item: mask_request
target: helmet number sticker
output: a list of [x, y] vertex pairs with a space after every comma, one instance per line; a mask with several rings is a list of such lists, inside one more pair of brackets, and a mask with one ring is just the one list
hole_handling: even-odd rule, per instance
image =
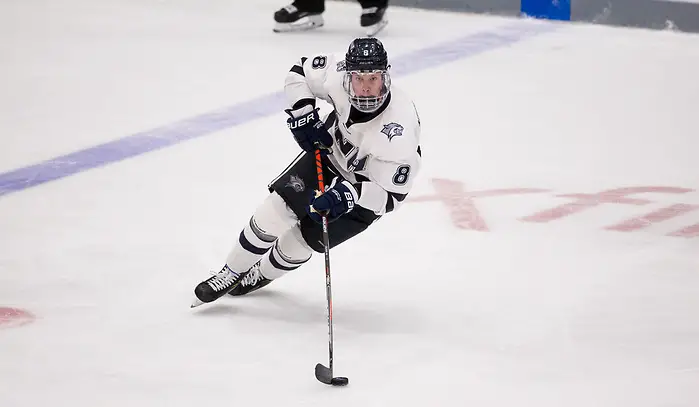
[[321, 69], [325, 68], [327, 61], [327, 57], [325, 56], [316, 56], [312, 61], [312, 68], [315, 69]]

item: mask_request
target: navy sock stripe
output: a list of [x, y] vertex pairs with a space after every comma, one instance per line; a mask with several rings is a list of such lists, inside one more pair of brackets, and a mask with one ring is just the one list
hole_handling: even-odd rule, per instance
[[276, 240], [276, 236], [269, 235], [262, 231], [257, 225], [254, 220], [254, 217], [251, 217], [250, 220], [249, 225], [251, 229], [251, 230], [255, 235], [257, 237], [262, 241], [268, 243], [272, 243]]
[[239, 242], [244, 249], [252, 253], [257, 255], [261, 255], [267, 252], [268, 248], [261, 248], [254, 245], [245, 237], [244, 231], [241, 231], [239, 238]]
[[275, 244], [273, 251], [277, 254], [278, 254], [280, 259], [290, 265], [297, 265], [299, 266], [305, 263], [309, 260], [310, 260], [310, 257], [306, 259], [301, 260], [297, 260], [291, 259], [287, 256], [284, 255], [279, 248], [278, 244]]
[[285, 266], [278, 262], [274, 255], [275, 250], [271, 250], [269, 254], [269, 258], [271, 263], [275, 268], [286, 271], [291, 271], [297, 269], [301, 264], [296, 265], [292, 267]]

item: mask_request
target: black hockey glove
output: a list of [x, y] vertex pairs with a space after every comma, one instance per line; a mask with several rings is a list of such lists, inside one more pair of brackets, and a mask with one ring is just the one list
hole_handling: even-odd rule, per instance
[[338, 183], [339, 176], [333, 179], [332, 184], [326, 187], [326, 191], [322, 195], [319, 191], [315, 191], [316, 195], [311, 198], [311, 203], [307, 208], [307, 212], [312, 220], [318, 223], [322, 223], [322, 219], [321, 214], [325, 214], [328, 218], [328, 222], [332, 222], [341, 216], [352, 211], [358, 198], [358, 193], [354, 186], [348, 181], [342, 181]]
[[323, 123], [319, 118], [318, 107], [308, 112], [300, 113], [312, 106], [307, 106], [304, 108], [295, 110], [287, 109], [284, 111], [291, 116], [287, 121], [287, 125], [300, 147], [307, 152], [314, 152], [316, 148], [320, 148], [323, 155], [327, 155], [330, 151], [329, 149], [333, 143], [333, 138], [325, 128]]

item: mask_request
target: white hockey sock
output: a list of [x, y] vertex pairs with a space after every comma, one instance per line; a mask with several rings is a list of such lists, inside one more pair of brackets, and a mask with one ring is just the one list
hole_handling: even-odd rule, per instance
[[266, 279], [275, 279], [281, 277], [290, 271], [295, 270], [310, 259], [312, 255], [312, 249], [305, 243], [298, 225], [287, 231], [277, 240], [272, 249], [263, 258], [260, 265], [260, 272]]
[[282, 198], [276, 193], [271, 193], [258, 208], [240, 233], [238, 241], [231, 250], [228, 255], [226, 262], [229, 268], [239, 273], [246, 271], [254, 264], [272, 247], [277, 238], [296, 225], [298, 221], [294, 213], [288, 207]]

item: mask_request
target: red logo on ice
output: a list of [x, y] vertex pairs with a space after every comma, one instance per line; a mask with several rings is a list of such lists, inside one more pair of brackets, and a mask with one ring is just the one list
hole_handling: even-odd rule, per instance
[[0, 329], [16, 327], [25, 325], [30, 323], [34, 321], [35, 319], [34, 315], [27, 311], [22, 309], [5, 307], [0, 307]]
[[[435, 191], [433, 194], [408, 198], [408, 202], [442, 202], [446, 207], [456, 228], [486, 232], [490, 230], [484, 217], [478, 209], [476, 200], [497, 196], [550, 193], [550, 190], [534, 188], [516, 188], [470, 191], [459, 181], [437, 178], [431, 180]], [[637, 186], [612, 189], [594, 193], [557, 194], [555, 199], [564, 198], [571, 201], [556, 204], [557, 205], [520, 218], [519, 221], [534, 223], [547, 223], [580, 213], [605, 204], [620, 204], [638, 206], [653, 204], [652, 200], [632, 196], [636, 194], [672, 194], [677, 195], [695, 192], [693, 189], [676, 187], [658, 186]], [[624, 232], [635, 232], [671, 219], [690, 214], [699, 213], [699, 204], [673, 203], [667, 206], [648, 211], [626, 219], [620, 219], [617, 223], [604, 227], [605, 230]], [[682, 226], [679, 230], [670, 231], [667, 236], [690, 238], [699, 237], [699, 223]]]

